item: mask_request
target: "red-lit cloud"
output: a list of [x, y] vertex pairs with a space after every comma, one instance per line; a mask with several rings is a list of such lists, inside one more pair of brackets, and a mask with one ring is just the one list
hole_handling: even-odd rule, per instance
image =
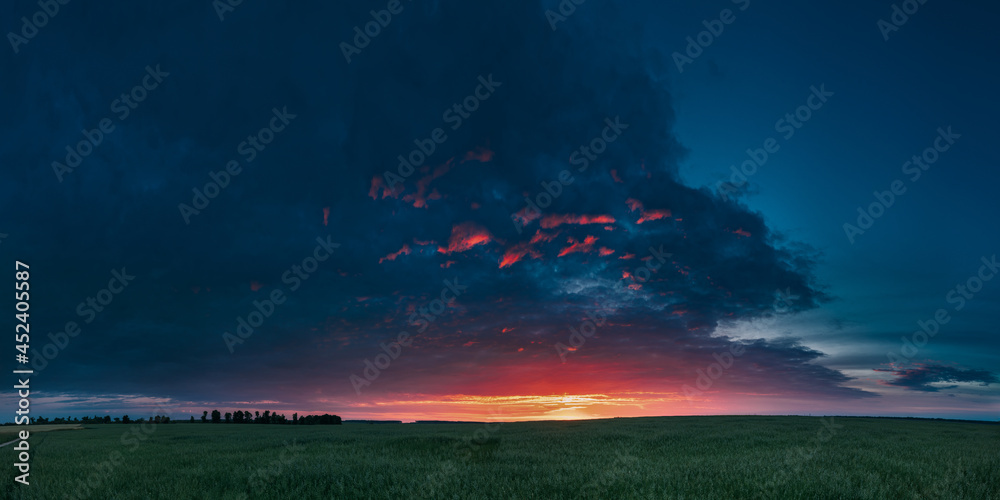
[[473, 222], [465, 222], [454, 226], [449, 241], [447, 248], [438, 246], [438, 252], [447, 254], [466, 251], [477, 245], [483, 245], [497, 240], [487, 229]]
[[641, 224], [644, 222], [657, 220], [671, 217], [671, 211], [668, 209], [656, 209], [646, 210], [642, 202], [633, 198], [627, 198], [626, 203], [631, 211], [634, 212], [638, 211], [641, 214], [636, 224]]
[[501, 268], [508, 267], [521, 260], [526, 256], [531, 256], [532, 258], [539, 259], [542, 257], [540, 253], [532, 247], [532, 242], [521, 243], [507, 249], [501, 260], [499, 267]]
[[492, 161], [494, 155], [493, 151], [487, 148], [482, 147], [478, 147], [471, 151], [467, 152], [463, 159], [463, 163], [469, 161], [475, 160], [483, 163], [487, 162]]
[[583, 242], [579, 242], [572, 237], [568, 238], [569, 246], [562, 249], [558, 255], [560, 257], [573, 253], [588, 253], [592, 251], [593, 247], [597, 240], [597, 238], [593, 236], [586, 236]]
[[543, 218], [541, 222], [541, 227], [547, 229], [557, 227], [563, 224], [575, 224], [579, 225], [592, 224], [612, 224], [617, 221], [611, 215], [585, 215], [563, 214], [557, 214], [553, 215], [548, 215]]
[[412, 252], [408, 244], [404, 244], [401, 249], [396, 252], [387, 255], [379, 259], [379, 263], [386, 261], [394, 261], [398, 257], [403, 254], [408, 255]]
[[453, 159], [449, 159], [448, 161], [436, 167], [428, 174], [416, 181], [417, 192], [409, 194], [403, 197], [403, 201], [411, 202], [415, 208], [427, 208], [427, 200], [441, 199], [441, 195], [435, 190], [428, 195], [427, 191], [431, 182], [445, 174], [450, 170], [453, 164]]

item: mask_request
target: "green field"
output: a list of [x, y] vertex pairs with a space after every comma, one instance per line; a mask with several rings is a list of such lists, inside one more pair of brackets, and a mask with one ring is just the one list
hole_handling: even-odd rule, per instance
[[[188, 499], [490, 498], [515, 499], [628, 498], [670, 499], [785, 498], [987, 499], [1000, 497], [1000, 424], [896, 419], [745, 416], [741, 417], [678, 417], [500, 424], [349, 424], [338, 426], [241, 425], [228, 424], [93, 425], [74, 432], [50, 432], [32, 436], [30, 486], [14, 483], [15, 467], [3, 466], [1, 498]], [[3, 463], [15, 463], [14, 446], [0, 448]]]

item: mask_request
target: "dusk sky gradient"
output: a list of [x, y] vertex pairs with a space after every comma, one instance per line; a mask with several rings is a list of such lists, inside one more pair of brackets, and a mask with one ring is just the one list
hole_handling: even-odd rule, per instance
[[[534, 420], [694, 414], [818, 414], [1000, 419], [1000, 281], [985, 278], [997, 253], [999, 73], [987, 55], [1000, 49], [993, 25], [1000, 7], [982, 2], [927, 2], [885, 40], [876, 22], [891, 19], [893, 2], [584, 2], [553, 27], [545, 13], [560, 2], [401, 2], [401, 11], [348, 63], [342, 49], [386, 2], [288, 4], [244, 1], [220, 20], [210, 0], [117, 6], [68, 3], [26, 44], [0, 51], [3, 119], [0, 258], [31, 264], [32, 411], [45, 416], [166, 413], [185, 420], [208, 409], [338, 414], [346, 419]], [[115, 127], [72, 172], [54, 173], [53, 166], [106, 117]], [[676, 56], [726, 8], [735, 18], [700, 54], [678, 68]], [[415, 171], [393, 187], [386, 175], [440, 127], [446, 135]], [[197, 215], [181, 209], [232, 161], [242, 169]], [[275, 292], [288, 298], [251, 335], [232, 343], [239, 322]], [[158, 66], [163, 80], [123, 119], [113, 103]], [[895, 181], [905, 188], [862, 235], [844, 232]], [[351, 383], [404, 330], [412, 340], [373, 381]], [[93, 317], [81, 307], [123, 269], [135, 278]], [[950, 129], [949, 147], [914, 180], [903, 165]], [[719, 186], [771, 138], [777, 146], [735, 192]], [[19, 31], [38, 3], [19, 0], [3, 16], [3, 31]], [[913, 352], [905, 343], [940, 310], [950, 319]], [[284, 127], [253, 156], [242, 142], [268, 124]], [[41, 352], [72, 320], [81, 328], [50, 360]], [[788, 137], [779, 121], [808, 103], [819, 103]], [[559, 193], [538, 215], [525, 209], [547, 186]], [[432, 320], [422, 314], [443, 292], [459, 295]], [[329, 254], [306, 279], [290, 270], [309, 257]], [[607, 149], [584, 162], [578, 149], [603, 136]], [[599, 323], [581, 345], [570, 339], [590, 318]], [[979, 290], [958, 300], [952, 290], [981, 278]], [[464, 116], [451, 108], [465, 100], [478, 107]], [[0, 399], [17, 406], [9, 390]]]

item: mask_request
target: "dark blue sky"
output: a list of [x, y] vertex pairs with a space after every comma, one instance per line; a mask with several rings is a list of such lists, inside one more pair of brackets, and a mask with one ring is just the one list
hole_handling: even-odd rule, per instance
[[[1000, 364], [996, 325], [1000, 283], [975, 277], [1000, 249], [996, 226], [998, 75], [992, 63], [999, 44], [990, 24], [999, 8], [982, 2], [926, 2], [885, 39], [877, 22], [892, 21], [893, 2], [801, 3], [760, 1], [583, 3], [559, 17], [560, 2], [477, 3], [401, 1], [347, 5], [246, 2], [219, 14], [211, 1], [119, 6], [64, 4], [26, 43], [11, 35], [0, 55], [3, 120], [0, 257], [31, 264], [33, 385], [38, 411], [48, 415], [168, 411], [181, 417], [210, 408], [332, 412], [351, 418], [481, 418], [485, 401], [503, 403], [511, 419], [706, 413], [818, 413], [907, 415], [997, 419]], [[899, 194], [862, 234], [844, 230], [895, 184]], [[16, 1], [3, 19], [5, 32], [19, 33], [39, 4]], [[739, 187], [724, 185], [756, 149], [772, 150]], [[919, 324], [940, 310], [949, 318], [924, 345]], [[916, 178], [911, 158], [936, 145], [933, 163]], [[103, 292], [116, 273], [136, 276], [119, 293]], [[258, 309], [269, 313], [250, 335], [237, 329]], [[67, 164], [67, 146], [84, 155], [71, 171], [52, 163]], [[680, 57], [698, 36], [705, 44], [678, 68]], [[420, 164], [399, 170], [401, 154]], [[69, 321], [81, 331], [62, 342]], [[545, 206], [526, 210], [525, 197]], [[193, 189], [213, 195], [205, 205]]]

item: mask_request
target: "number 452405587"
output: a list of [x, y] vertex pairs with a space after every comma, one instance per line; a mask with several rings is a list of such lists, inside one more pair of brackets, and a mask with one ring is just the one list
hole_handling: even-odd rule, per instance
[[20, 343], [15, 347], [23, 354], [27, 354], [28, 346], [30, 325], [28, 320], [29, 316], [28, 312], [29, 306], [29, 295], [28, 291], [29, 287], [29, 266], [17, 260], [15, 268], [16, 288], [15, 298], [18, 302], [16, 304], [16, 317], [19, 322], [16, 326], [15, 330], [16, 336], [16, 342]]

